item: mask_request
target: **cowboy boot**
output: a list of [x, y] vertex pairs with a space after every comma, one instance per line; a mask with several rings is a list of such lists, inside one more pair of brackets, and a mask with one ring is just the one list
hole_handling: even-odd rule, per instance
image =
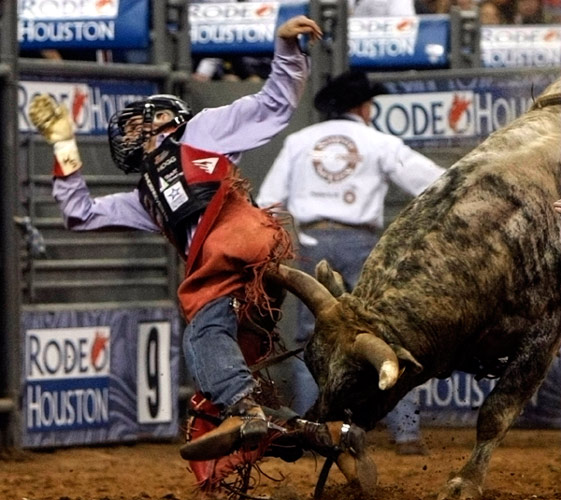
[[180, 448], [180, 455], [187, 460], [211, 460], [226, 456], [243, 447], [247, 449], [255, 449], [267, 434], [268, 424], [262, 408], [248, 395], [226, 411], [224, 420], [215, 428], [199, 437], [188, 442]]

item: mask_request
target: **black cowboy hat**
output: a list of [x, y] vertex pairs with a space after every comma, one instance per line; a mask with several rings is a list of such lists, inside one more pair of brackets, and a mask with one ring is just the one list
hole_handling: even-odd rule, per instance
[[370, 82], [365, 73], [358, 71], [348, 71], [336, 77], [329, 82], [315, 94], [314, 105], [317, 110], [324, 113], [337, 114], [343, 113], [361, 104], [375, 96], [389, 93], [383, 84]]

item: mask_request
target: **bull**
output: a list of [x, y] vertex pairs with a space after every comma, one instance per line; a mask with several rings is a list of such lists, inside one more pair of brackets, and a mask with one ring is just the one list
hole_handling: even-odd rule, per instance
[[410, 390], [433, 377], [445, 378], [455, 370], [500, 378], [479, 409], [474, 450], [461, 469], [453, 473], [438, 494], [439, 500], [481, 498], [490, 457], [544, 378], [561, 340], [561, 257], [560, 224], [552, 203], [561, 197], [561, 79], [550, 85], [525, 114], [494, 134], [450, 168], [394, 220], [367, 259], [355, 289], [345, 294], [340, 282], [325, 261], [318, 266], [315, 278], [292, 268], [281, 267], [274, 279], [301, 299], [316, 316], [315, 331], [305, 350], [305, 359], [320, 388], [319, 398], [309, 417], [324, 420], [339, 420], [350, 410], [354, 422], [369, 430]]

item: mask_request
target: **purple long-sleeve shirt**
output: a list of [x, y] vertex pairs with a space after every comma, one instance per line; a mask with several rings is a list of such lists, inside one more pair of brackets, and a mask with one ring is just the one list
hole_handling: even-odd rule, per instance
[[[302, 95], [309, 72], [308, 58], [300, 51], [296, 40], [277, 38], [271, 73], [263, 87], [258, 93], [243, 97], [226, 106], [204, 109], [189, 121], [181, 140], [184, 143], [196, 148], [223, 154], [235, 164], [241, 157], [241, 153], [263, 145], [287, 125]], [[85, 231], [111, 227], [132, 228], [159, 233], [159, 229], [140, 203], [137, 190], [92, 198], [80, 171], [66, 177], [54, 178], [53, 195], [62, 211], [66, 227], [78, 231]]]

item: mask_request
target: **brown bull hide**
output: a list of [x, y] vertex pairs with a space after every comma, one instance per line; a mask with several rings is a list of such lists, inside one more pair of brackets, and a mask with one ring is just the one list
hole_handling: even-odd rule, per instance
[[[356, 423], [371, 429], [409, 390], [433, 377], [445, 377], [455, 370], [486, 373], [500, 370], [500, 380], [480, 409], [477, 426], [477, 443], [466, 465], [445, 484], [438, 499], [480, 497], [491, 453], [541, 383], [561, 340], [561, 265], [560, 218], [553, 210], [553, 202], [561, 197], [561, 79], [550, 86], [527, 113], [491, 136], [456, 164], [405, 209], [389, 227], [365, 263], [360, 280], [352, 292], [329, 301], [329, 308], [316, 307], [316, 331], [306, 350], [306, 360], [320, 387], [320, 396], [311, 416], [324, 419], [341, 419], [349, 408]], [[376, 371], [352, 350], [357, 335], [373, 335], [396, 350], [403, 349], [413, 357], [400, 363], [404, 373], [393, 387], [380, 391]]]

